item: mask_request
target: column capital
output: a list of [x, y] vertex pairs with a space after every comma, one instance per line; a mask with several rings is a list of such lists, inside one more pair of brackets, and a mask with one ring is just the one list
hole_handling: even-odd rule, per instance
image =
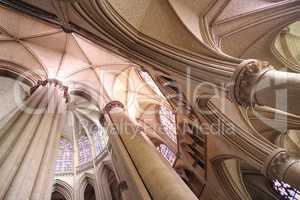
[[112, 101], [108, 103], [107, 103], [105, 107], [104, 106], [104, 111], [108, 113], [115, 109], [119, 108], [124, 109], [124, 105], [119, 101]]
[[277, 151], [277, 153], [273, 154], [273, 156], [268, 159], [267, 160], [265, 168], [265, 175], [271, 179], [275, 179], [283, 181], [299, 189], [299, 182], [298, 178], [292, 178], [295, 177], [299, 177], [300, 173], [300, 167], [299, 169], [300, 163], [300, 157], [295, 154], [290, 153], [284, 150], [279, 151], [281, 150]]
[[59, 88], [63, 90], [64, 93], [64, 97], [66, 100], [67, 103], [69, 100], [69, 96], [68, 92], [69, 88], [63, 84], [63, 82], [56, 79], [47, 79], [45, 80], [38, 80], [38, 81], [34, 86], [30, 88], [30, 94], [32, 94], [36, 91], [39, 86], [46, 86], [48, 84], [54, 84], [54, 86]]
[[274, 69], [268, 62], [265, 62], [253, 59], [248, 59], [250, 60], [245, 60], [239, 64], [232, 77], [231, 82], [229, 86], [229, 97], [231, 101], [245, 107], [253, 107], [256, 103], [253, 90], [260, 79], [266, 72], [271, 70]]

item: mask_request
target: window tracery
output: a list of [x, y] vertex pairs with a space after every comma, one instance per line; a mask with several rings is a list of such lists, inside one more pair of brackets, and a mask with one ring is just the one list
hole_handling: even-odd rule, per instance
[[300, 191], [292, 187], [288, 184], [283, 182], [281, 182], [277, 180], [273, 180], [272, 183], [273, 183], [273, 187], [275, 190], [282, 198], [279, 199], [283, 200], [300, 200]]
[[174, 153], [164, 144], [160, 144], [158, 148], [158, 149], [164, 157], [167, 161], [168, 160], [171, 165], [173, 165], [175, 161], [176, 157]]
[[161, 124], [163, 130], [166, 134], [173, 142], [177, 143], [176, 128], [176, 119], [175, 114], [169, 107], [162, 105], [159, 110], [159, 116]]
[[56, 163], [55, 168], [56, 172], [67, 172], [72, 171], [73, 165], [73, 148], [71, 143], [67, 140], [63, 138], [59, 141], [59, 149], [56, 158]]
[[101, 127], [99, 127], [95, 128], [92, 132], [92, 133], [95, 146], [96, 155], [100, 154], [101, 153], [102, 153], [106, 146], [108, 138], [107, 137], [105, 130]]
[[79, 164], [83, 164], [88, 162], [92, 160], [92, 153], [90, 144], [87, 136], [85, 135], [81, 135], [78, 140], [79, 159]]

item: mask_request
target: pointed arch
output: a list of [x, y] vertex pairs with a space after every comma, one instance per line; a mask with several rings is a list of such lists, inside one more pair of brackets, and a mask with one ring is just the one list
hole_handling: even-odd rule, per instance
[[93, 188], [95, 192], [95, 196], [96, 200], [100, 200], [99, 192], [97, 188], [97, 183], [95, 175], [90, 173], [84, 173], [80, 179], [79, 182], [79, 198], [83, 200], [84, 200], [84, 197], [85, 191], [88, 185], [89, 185]]
[[240, 162], [238, 161], [242, 161], [242, 159], [238, 157], [230, 155], [221, 155], [211, 159], [212, 166], [219, 183], [219, 184], [222, 188], [225, 194], [229, 199], [236, 200], [250, 200], [252, 199], [248, 192], [247, 191], [246, 187], [244, 184], [240, 170]]
[[100, 183], [101, 183], [100, 188], [101, 197], [106, 200], [120, 200], [122, 199], [121, 192], [119, 186], [119, 181], [114, 171], [113, 165], [111, 161], [106, 161], [102, 162], [98, 170], [97, 176], [99, 177]]
[[69, 184], [64, 181], [57, 179], [55, 179], [52, 191], [52, 193], [57, 192], [63, 196], [66, 200], [71, 200], [75, 199], [73, 197], [73, 190], [71, 186]]

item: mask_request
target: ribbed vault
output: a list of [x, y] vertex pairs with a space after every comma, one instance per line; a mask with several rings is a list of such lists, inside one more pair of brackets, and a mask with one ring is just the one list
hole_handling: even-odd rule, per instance
[[[157, 88], [152, 87], [148, 84], [151, 78], [146, 72], [142, 72], [139, 66], [115, 54], [78, 34], [66, 31], [56, 25], [18, 12], [4, 7], [0, 7], [0, 60], [5, 61], [0, 70], [10, 70], [0, 74], [0, 80], [5, 98], [1, 98], [1, 117], [5, 117], [12, 110], [17, 108], [24, 98], [28, 97], [32, 86], [39, 81], [49, 79], [56, 79], [69, 88], [70, 97], [68, 103], [65, 126], [62, 136], [60, 150], [57, 157], [62, 159], [62, 163], [57, 163], [57, 173], [71, 173], [75, 170], [87, 169], [93, 166], [93, 162], [106, 149], [107, 136], [104, 129], [100, 123], [99, 119], [102, 114], [102, 110], [107, 103], [113, 100], [121, 101], [126, 107], [127, 112], [133, 120], [140, 118], [151, 105], [157, 105], [165, 99]], [[69, 151], [73, 151], [79, 149], [78, 155], [73, 158], [71, 167], [62, 168], [64, 160]], [[14, 78], [5, 77], [9, 74], [13, 77], [12, 73], [23, 78], [16, 82]], [[155, 114], [152, 112], [146, 116], [154, 118]], [[86, 146], [89, 152], [85, 152], [81, 154], [80, 150], [87, 151]], [[15, 97], [21, 98], [16, 101]], [[10, 63], [9, 67], [5, 63]]]
[[[152, 130], [145, 133], [158, 150], [173, 154], [167, 158], [172, 165], [175, 161], [175, 154], [184, 153], [178, 152], [176, 133], [170, 135], [160, 132], [155, 125], [162, 123], [162, 117], [157, 115], [157, 111], [171, 109], [158, 88], [149, 85], [149, 77], [144, 76], [137, 63], [142, 63], [146, 69], [158, 69], [159, 73], [167, 74], [180, 85], [189, 89], [204, 81], [222, 89], [230, 81], [237, 66], [242, 60], [252, 58], [267, 61], [279, 69], [287, 65], [290, 70], [298, 72], [299, 58], [299, 31], [300, 5], [298, 0], [203, 0], [199, 1], [183, 0], [136, 0], [128, 1], [106, 0], [67, 1], [53, 0], [24, 0], [20, 1], [6, 0], [2, 3], [18, 9], [39, 18], [32, 17], [0, 6], [0, 70], [9, 70], [24, 75], [32, 85], [39, 80], [56, 79], [63, 81], [63, 84], [69, 87], [70, 95], [66, 125], [62, 136], [75, 148], [78, 143], [87, 144], [91, 146], [88, 154], [92, 154], [92, 160], [78, 157], [75, 166], [82, 170], [89, 169], [86, 165], [80, 166], [80, 160], [84, 163], [95, 162], [99, 152], [92, 135], [97, 132], [89, 127], [101, 128], [99, 117], [105, 104], [116, 99], [125, 105], [125, 109], [132, 120], [144, 125]], [[230, 103], [224, 97], [207, 102], [206, 108], [213, 113], [218, 109], [217, 103], [223, 101], [228, 113], [235, 113], [236, 116], [224, 115], [223, 111], [218, 111], [216, 115], [205, 120], [215, 125], [219, 119], [224, 126], [231, 127], [240, 136], [225, 135], [229, 143], [223, 141], [225, 137], [209, 135], [207, 144], [210, 149], [205, 157], [205, 164], [200, 163], [201, 159], [194, 158], [191, 167], [203, 166], [208, 174], [203, 175], [205, 191], [196, 191], [205, 198], [211, 197], [210, 188], [205, 185], [214, 176], [219, 174], [224, 181], [230, 176], [233, 184], [242, 182], [239, 163], [233, 160], [220, 165], [215, 174], [211, 173], [211, 163], [206, 159], [228, 151], [232, 154], [246, 154], [261, 167], [265, 167], [266, 158], [279, 146], [299, 152], [299, 138], [296, 134], [299, 127], [299, 119], [289, 114], [287, 125], [280, 119], [275, 121], [275, 126], [269, 123], [277, 111], [261, 108], [254, 110], [243, 110], [239, 113], [236, 105]], [[183, 170], [182, 178], [193, 180], [193, 173]], [[26, 97], [29, 89], [20, 84], [19, 91]], [[210, 86], [204, 86], [199, 93], [212, 93]], [[267, 126], [255, 115], [266, 116]], [[174, 123], [170, 127], [177, 123], [175, 118], [163, 120]], [[286, 129], [274, 132], [274, 127], [280, 128], [284, 125]], [[190, 147], [195, 149], [196, 143], [191, 139]], [[186, 77], [191, 78], [191, 84], [184, 83]], [[240, 192], [244, 193], [244, 187], [236, 187]], [[239, 124], [248, 131], [239, 130]], [[179, 88], [175, 88], [175, 94], [180, 93]], [[244, 200], [247, 194], [241, 194]], [[278, 137], [281, 133], [288, 134]], [[7, 82], [7, 89], [11, 85]], [[1, 111], [6, 109], [1, 107]]]
[[112, 53], [93, 42], [86, 39], [75, 33], [69, 33], [54, 25], [28, 16], [6, 8], [0, 7], [0, 23], [1, 33], [0, 44], [2, 52], [0, 52], [0, 59], [13, 63], [17, 66], [26, 69], [23, 73], [35, 73], [42, 79], [55, 79], [62, 80], [70, 89], [71, 94], [77, 95], [81, 92], [86, 92], [89, 99], [92, 99], [96, 105], [101, 109], [108, 102], [113, 99], [118, 99], [126, 105], [131, 106], [130, 109], [138, 103], [145, 104], [158, 102], [161, 98], [156, 96], [154, 91], [143, 83], [145, 82], [140, 76], [138, 71], [139, 67], [127, 60], [117, 55]]

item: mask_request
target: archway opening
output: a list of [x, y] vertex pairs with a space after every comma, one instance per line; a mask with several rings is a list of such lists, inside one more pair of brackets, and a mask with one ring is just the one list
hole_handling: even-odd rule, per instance
[[108, 178], [109, 188], [111, 193], [112, 199], [113, 200], [122, 200], [121, 194], [118, 186], [118, 182], [116, 177], [114, 173], [111, 169], [109, 169]]
[[60, 193], [56, 191], [55, 191], [52, 193], [51, 200], [66, 200], [66, 198]]
[[84, 200], [96, 200], [95, 189], [94, 191], [93, 185], [92, 187], [89, 183], [86, 187], [85, 191], [84, 192]]

